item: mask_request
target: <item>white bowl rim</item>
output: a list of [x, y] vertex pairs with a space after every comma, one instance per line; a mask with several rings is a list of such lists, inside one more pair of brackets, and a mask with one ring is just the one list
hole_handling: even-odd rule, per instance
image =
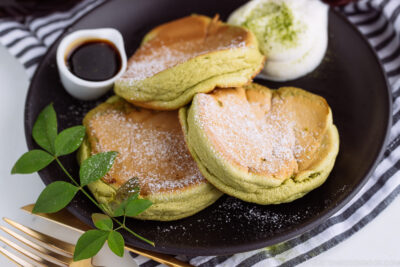
[[[124, 73], [126, 69], [127, 65], [127, 59], [124, 46], [123, 38], [120, 32], [113, 28], [96, 28], [94, 29], [90, 29], [78, 30], [71, 33], [64, 37], [58, 46], [57, 50], [56, 59], [59, 71], [63, 72], [66, 77], [74, 83], [81, 86], [89, 88], [95, 88], [107, 86], [112, 83]], [[121, 67], [118, 73], [109, 79], [101, 81], [89, 81], [78, 77], [71, 72], [68, 68], [65, 61], [65, 53], [67, 49], [69, 44], [79, 39], [83, 42], [87, 40], [94, 39], [101, 39], [109, 41], [117, 48], [120, 55], [121, 61]], [[104, 32], [110, 33], [116, 35], [119, 40], [116, 41], [111, 38], [107, 38], [103, 36]], [[119, 44], [118, 41], [122, 41]]]

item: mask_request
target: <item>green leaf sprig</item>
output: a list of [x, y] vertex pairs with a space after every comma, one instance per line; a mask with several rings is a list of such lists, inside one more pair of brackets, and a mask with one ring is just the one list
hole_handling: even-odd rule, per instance
[[[120, 203], [116, 208], [112, 217], [108, 216], [104, 206], [98, 203], [88, 192], [85, 188], [85, 186], [100, 179], [106, 175], [111, 168], [118, 153], [113, 151], [95, 154], [81, 163], [79, 174], [79, 182], [69, 173], [60, 161], [59, 157], [73, 153], [80, 147], [85, 137], [86, 130], [84, 126], [76, 126], [66, 129], [59, 133], [57, 129], [57, 118], [56, 113], [52, 104], [50, 104], [40, 113], [34, 125], [32, 134], [34, 141], [43, 149], [35, 149], [27, 152], [18, 159], [11, 171], [12, 174], [24, 174], [33, 173], [42, 170], [54, 161], [58, 164], [65, 174], [70, 179], [71, 183], [63, 181], [56, 181], [50, 184], [42, 191], [37, 200], [33, 210], [34, 213], [51, 213], [59, 211], [68, 205], [72, 200], [79, 190], [94, 203], [103, 213], [96, 213], [92, 214], [92, 221], [97, 229], [90, 230], [84, 233], [79, 239], [76, 245], [74, 253], [74, 260], [77, 261], [89, 258], [95, 256], [107, 241], [109, 248], [117, 255], [122, 257], [124, 253], [124, 241], [123, 236], [117, 231], [123, 229], [141, 240], [154, 246], [153, 242], [139, 235], [126, 226], [125, 222], [127, 216], [135, 216], [144, 211], [152, 205], [151, 201], [139, 198], [139, 192], [137, 192]], [[122, 222], [114, 217], [122, 217]]]

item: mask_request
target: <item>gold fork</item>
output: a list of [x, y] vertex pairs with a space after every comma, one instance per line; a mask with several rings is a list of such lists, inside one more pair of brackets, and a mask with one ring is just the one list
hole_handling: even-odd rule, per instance
[[[30, 204], [21, 208], [22, 210], [46, 220], [68, 228], [81, 233], [85, 232], [91, 228], [84, 224], [75, 217], [65, 209], [58, 212], [49, 214], [39, 213], [32, 213], [34, 204]], [[184, 262], [177, 259], [172, 256], [151, 251], [148, 251], [144, 249], [129, 247], [131, 246], [125, 246], [125, 249], [136, 254], [143, 256], [165, 265], [173, 267], [193, 267], [188, 263]]]
[[21, 258], [5, 249], [1, 248], [0, 253], [8, 258], [19, 266], [56, 266], [89, 267], [97, 267], [92, 264], [92, 259], [83, 260], [78, 262], [73, 262], [73, 254], [75, 246], [63, 241], [37, 231], [29, 228], [12, 220], [7, 218], [2, 219], [11, 226], [31, 237], [33, 239], [28, 239], [22, 235], [4, 226], [0, 226], [1, 231], [2, 230], [20, 242], [32, 249], [32, 252], [11, 241], [4, 237], [0, 236], [0, 241], [17, 251], [31, 260], [35, 264], [33, 265]]

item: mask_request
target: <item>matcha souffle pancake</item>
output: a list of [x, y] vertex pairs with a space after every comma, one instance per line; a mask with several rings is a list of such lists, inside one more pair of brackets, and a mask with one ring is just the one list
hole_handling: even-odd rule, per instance
[[261, 204], [275, 204], [292, 201], [303, 196], [320, 185], [325, 181], [333, 167], [339, 149], [339, 138], [337, 130], [333, 124], [331, 110], [324, 98], [297, 88], [289, 87], [284, 87], [277, 90], [271, 90], [258, 84], [252, 84], [243, 88], [220, 89], [208, 94], [201, 93], [195, 96], [191, 105], [180, 109], [180, 119], [188, 146], [202, 173], [213, 185], [223, 192], [249, 202]]
[[140, 47], [129, 60], [126, 73], [116, 81], [114, 88], [115, 93], [135, 105], [158, 110], [173, 110], [188, 104], [197, 92], [210, 92], [216, 87], [236, 87], [249, 83], [254, 76], [263, 68], [264, 57], [259, 51], [257, 41], [252, 32], [239, 26], [229, 25], [219, 21], [217, 16], [213, 19], [205, 16], [191, 15], [156, 27], [145, 36]]
[[136, 217], [141, 219], [168, 221], [187, 217], [207, 207], [217, 200], [222, 194], [203, 177], [187, 149], [179, 122], [177, 111], [154, 111], [135, 107], [115, 95], [88, 113], [85, 117], [83, 123], [87, 130], [87, 137], [78, 154], [80, 162], [92, 154], [109, 151], [117, 151], [118, 154], [113, 166], [107, 175], [101, 179], [88, 186], [98, 201], [103, 204], [113, 215], [113, 210], [124, 200], [125, 200], [136, 186], [140, 187], [140, 198], [150, 199], [154, 204], [144, 212]]

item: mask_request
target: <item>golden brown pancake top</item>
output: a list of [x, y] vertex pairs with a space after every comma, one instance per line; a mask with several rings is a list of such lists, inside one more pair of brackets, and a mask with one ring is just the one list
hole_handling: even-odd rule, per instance
[[186, 147], [176, 111], [162, 112], [157, 112], [144, 109], [138, 109], [124, 102], [117, 102], [108, 109], [92, 117], [88, 127], [90, 134], [89, 140], [93, 154], [108, 151], [117, 151], [118, 155], [112, 168], [103, 180], [118, 187], [133, 177], [139, 177], [142, 196], [162, 192], [171, 192], [186, 188], [206, 181], [200, 173], [195, 162], [191, 157]]
[[266, 90], [258, 90], [238, 88], [217, 90], [210, 94], [198, 94], [196, 100], [199, 108], [195, 119], [200, 125], [218, 154], [236, 166], [250, 173], [257, 174], [282, 180], [287, 178], [301, 170], [306, 169], [312, 161], [315, 153], [320, 145], [327, 128], [327, 120], [330, 109], [326, 102], [323, 98], [313, 95], [313, 99], [300, 95], [285, 94], [284, 91]]
[[158, 26], [150, 32], [150, 39], [142, 45], [128, 61], [128, 70], [121, 78], [127, 78], [135, 80], [141, 80], [152, 76], [162, 71], [175, 66], [197, 56], [215, 51], [248, 46], [249, 32], [242, 28], [225, 24], [219, 21], [217, 15], [214, 19], [204, 16], [195, 15], [186, 17]]

